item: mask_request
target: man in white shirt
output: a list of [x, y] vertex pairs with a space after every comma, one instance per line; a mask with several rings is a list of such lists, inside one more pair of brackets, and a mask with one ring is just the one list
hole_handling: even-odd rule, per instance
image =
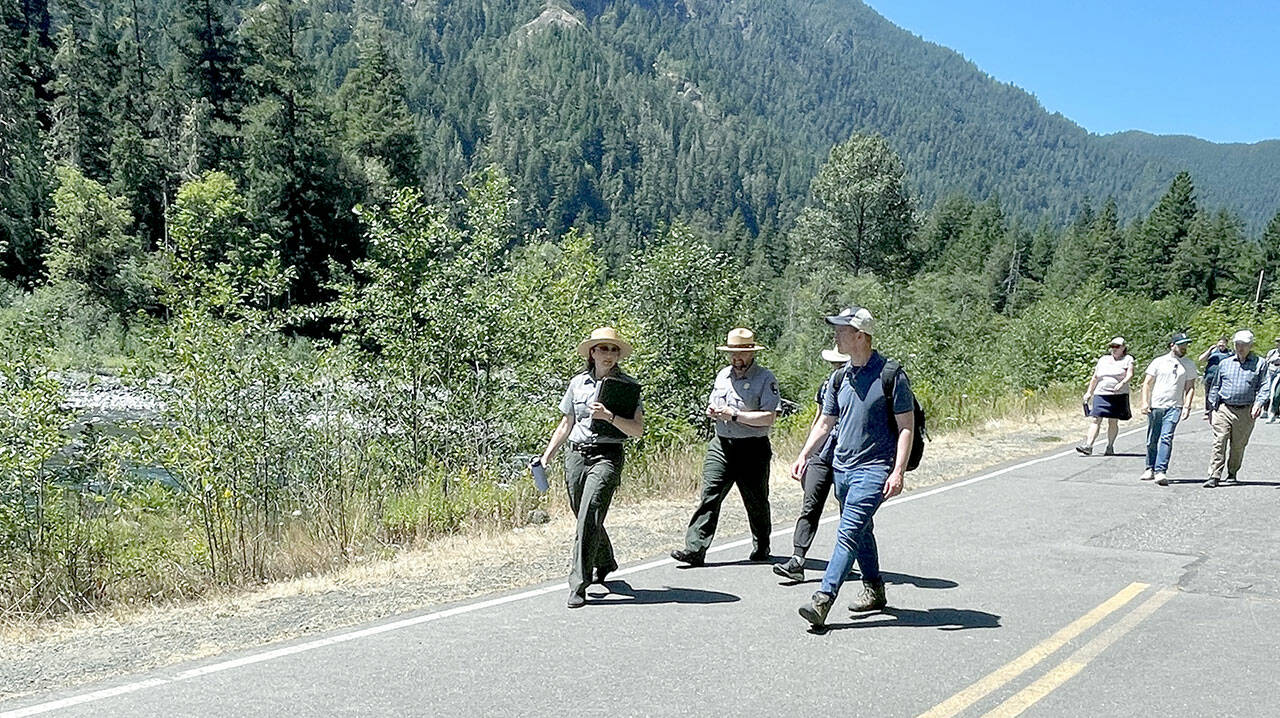
[[1195, 363], [1185, 355], [1191, 339], [1184, 333], [1176, 333], [1169, 340], [1170, 351], [1152, 361], [1146, 369], [1142, 392], [1142, 413], [1148, 416], [1148, 428], [1146, 469], [1141, 476], [1142, 480], [1154, 480], [1157, 485], [1168, 486], [1166, 474], [1171, 454], [1173, 436], [1179, 422], [1190, 414], [1198, 372]]

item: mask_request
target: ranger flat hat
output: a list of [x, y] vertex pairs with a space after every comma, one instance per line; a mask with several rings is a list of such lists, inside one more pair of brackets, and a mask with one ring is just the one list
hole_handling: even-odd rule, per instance
[[729, 352], [752, 351], [759, 351], [765, 349], [763, 346], [756, 344], [753, 331], [745, 328], [734, 328], [728, 333], [726, 345], [717, 346], [717, 350]]
[[822, 349], [821, 356], [823, 360], [834, 363], [838, 362], [841, 363], [850, 361], [850, 356], [839, 351], [838, 347], [828, 349]]
[[600, 344], [616, 344], [620, 349], [619, 360], [626, 359], [632, 352], [632, 347], [630, 343], [620, 337], [616, 329], [609, 327], [601, 327], [592, 331], [589, 337], [578, 345], [577, 351], [584, 358], [588, 358], [591, 348]]

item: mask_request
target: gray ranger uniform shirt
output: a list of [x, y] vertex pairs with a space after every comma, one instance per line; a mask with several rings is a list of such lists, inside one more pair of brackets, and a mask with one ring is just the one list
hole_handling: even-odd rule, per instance
[[[602, 381], [596, 380], [590, 372], [582, 372], [572, 378], [560, 404], [561, 414], [574, 418], [574, 424], [569, 438], [570, 442], [581, 444], [621, 444], [624, 440], [619, 438], [602, 436], [593, 431], [591, 427], [592, 422], [590, 404], [596, 401]], [[636, 380], [616, 368], [610, 376], [627, 381], [633, 382]], [[637, 403], [637, 412], [643, 411], [643, 399]]]
[[[734, 376], [732, 365], [725, 367], [717, 375], [710, 397], [710, 405], [715, 406], [727, 406], [742, 411], [777, 411], [781, 400], [776, 380], [771, 371], [754, 362], [741, 379]], [[741, 423], [717, 419], [715, 428], [717, 436], [729, 438], [767, 437], [772, 427], [751, 427]]]

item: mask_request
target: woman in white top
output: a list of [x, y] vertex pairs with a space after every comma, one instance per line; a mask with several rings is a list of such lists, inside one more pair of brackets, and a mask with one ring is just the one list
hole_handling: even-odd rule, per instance
[[1110, 343], [1109, 352], [1098, 360], [1083, 400], [1086, 415], [1090, 420], [1084, 443], [1075, 448], [1081, 454], [1087, 456], [1092, 454], [1092, 448], [1100, 430], [1101, 423], [1104, 418], [1108, 420], [1105, 455], [1114, 455], [1114, 443], [1119, 431], [1118, 421], [1132, 419], [1129, 397], [1129, 384], [1134, 372], [1134, 360], [1128, 353], [1123, 337], [1115, 337]]

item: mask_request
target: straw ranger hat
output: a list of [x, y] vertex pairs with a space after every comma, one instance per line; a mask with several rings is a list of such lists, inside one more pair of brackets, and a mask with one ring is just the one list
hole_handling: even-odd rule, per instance
[[620, 348], [619, 361], [629, 356], [632, 352], [632, 347], [630, 343], [620, 337], [616, 329], [609, 327], [601, 327], [592, 331], [589, 337], [578, 345], [577, 351], [584, 358], [588, 358], [591, 349], [600, 344], [615, 344]]
[[763, 350], [766, 347], [756, 344], [754, 334], [750, 329], [742, 328], [734, 328], [727, 334], [727, 341], [725, 345], [718, 346], [716, 350], [728, 352], [757, 351]]
[[839, 351], [838, 346], [830, 349], [822, 349], [821, 356], [824, 361], [835, 363], [841, 363], [850, 361], [850, 356]]

